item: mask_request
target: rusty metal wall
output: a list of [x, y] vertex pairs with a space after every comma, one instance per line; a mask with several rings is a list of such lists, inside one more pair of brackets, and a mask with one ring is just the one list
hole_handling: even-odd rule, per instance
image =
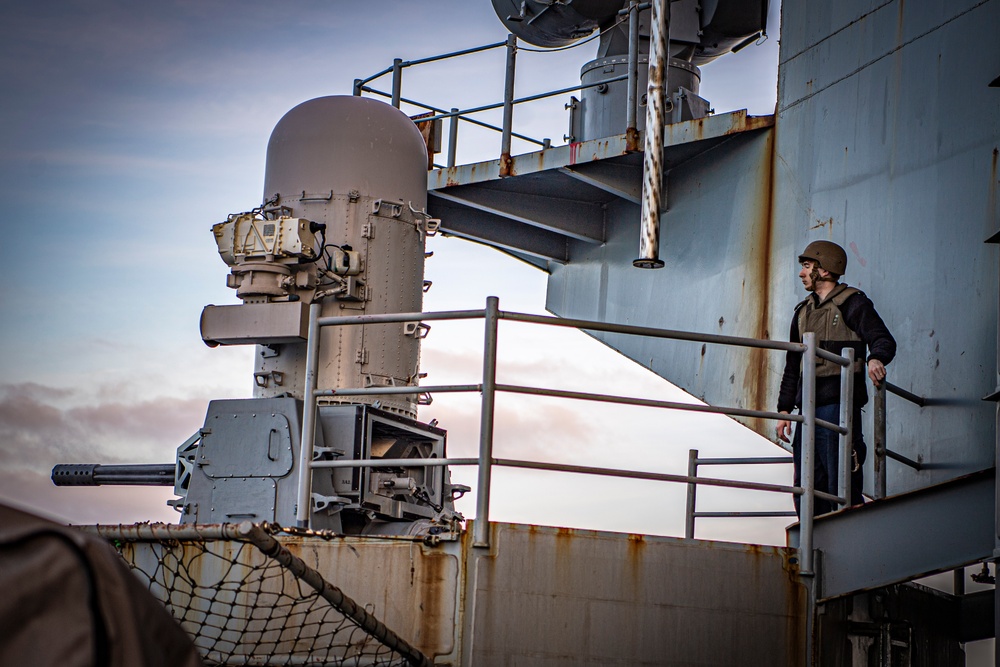
[[[797, 666], [803, 664], [807, 591], [798, 581], [795, 551], [790, 549], [511, 524], [493, 523], [490, 550], [473, 548], [471, 529], [457, 541], [430, 546], [405, 539], [278, 537], [282, 545], [437, 665], [545, 665], [549, 667], [620, 664], [672, 665], [676, 664]], [[238, 549], [238, 543], [222, 541], [207, 546], [222, 558], [203, 558], [203, 549], [188, 544], [166, 560], [181, 562], [184, 580], [208, 588], [227, 578], [230, 567], [245, 577], [255, 551]], [[128, 543], [129, 560], [142, 572], [161, 572], [163, 553], [149, 542]], [[192, 598], [185, 582], [171, 582], [177, 611], [202, 617], [211, 601]], [[242, 597], [232, 610], [221, 608], [214, 613], [251, 614]], [[280, 607], [265, 611], [268, 621], [283, 628]], [[279, 648], [292, 654], [301, 648], [293, 641]], [[302, 636], [318, 629], [305, 623]], [[291, 623], [302, 625], [302, 619], [290, 618]]]
[[479, 666], [508, 665], [697, 665], [797, 666], [805, 664], [805, 589], [797, 582], [787, 549], [510, 524], [492, 524], [491, 553], [472, 550], [469, 555], [465, 612], [466, 636], [462, 664]]

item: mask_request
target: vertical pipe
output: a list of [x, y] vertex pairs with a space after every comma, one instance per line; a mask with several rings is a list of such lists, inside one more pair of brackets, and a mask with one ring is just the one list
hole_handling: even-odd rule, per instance
[[876, 499], [886, 498], [887, 493], [887, 464], [886, 451], [887, 447], [886, 436], [886, 392], [885, 387], [886, 379], [881, 384], [875, 387], [873, 412], [874, 432], [874, 492]]
[[489, 505], [491, 489], [491, 476], [496, 378], [497, 330], [499, 315], [498, 298], [494, 296], [487, 297], [484, 322], [485, 335], [483, 367], [482, 396], [476, 518], [474, 524], [473, 546], [485, 548], [490, 547]]
[[802, 413], [804, 420], [802, 424], [801, 453], [801, 483], [804, 491], [800, 504], [800, 573], [805, 576], [813, 576], [813, 518], [815, 501], [814, 492], [815, 429], [816, 337], [815, 332], [803, 333], [803, 342], [806, 347], [802, 360]]
[[401, 98], [402, 59], [398, 58], [393, 60], [392, 73], [392, 92], [391, 105], [397, 108], [400, 108]]
[[840, 425], [847, 427], [847, 433], [839, 436], [840, 454], [838, 495], [845, 499], [845, 507], [849, 507], [851, 503], [851, 474], [853, 466], [853, 397], [855, 349], [844, 347], [841, 352], [841, 356], [847, 357], [849, 364], [845, 367], [841, 367], [840, 404]]
[[449, 144], [447, 164], [448, 168], [455, 167], [457, 155], [458, 127], [459, 121], [458, 108], [451, 108], [452, 115], [450, 119], [449, 134]]
[[639, 0], [630, 0], [628, 13], [629, 19], [629, 38], [628, 61], [626, 149], [632, 151], [638, 150], [637, 110], [638, 106], [638, 56], [639, 34]]
[[353, 96], [362, 96], [362, 79], [354, 79], [353, 90]]
[[961, 597], [965, 595], [965, 569], [963, 566], [953, 570], [953, 595], [957, 597]]
[[517, 44], [517, 38], [513, 34], [509, 34], [506, 41], [506, 51], [507, 55], [506, 64], [502, 129], [502, 139], [499, 174], [502, 177], [511, 175], [511, 141], [515, 72]]
[[317, 381], [319, 337], [318, 320], [322, 306], [317, 302], [313, 302], [309, 309], [309, 320], [306, 346], [306, 362], [302, 427], [298, 466], [298, 494], [296, 510], [296, 522], [299, 527], [308, 527], [311, 508], [311, 490], [312, 472], [311, 465], [313, 458], [315, 439], [316, 398], [315, 393]]
[[663, 180], [663, 129], [665, 122], [665, 111], [669, 41], [669, 20], [670, 4], [668, 0], [653, 0], [650, 46], [644, 150], [643, 179], [639, 257], [632, 262], [636, 268], [662, 268], [664, 263], [659, 257], [659, 236], [661, 201], [661, 188]]
[[[696, 490], [697, 488], [695, 483], [689, 482], [687, 486], [687, 499], [685, 521], [685, 537], [688, 539], [694, 539], [695, 531], [695, 524]], [[696, 477], [698, 473], [698, 457], [699, 451], [695, 449], [689, 450], [688, 468], [687, 475], [690, 477]]]

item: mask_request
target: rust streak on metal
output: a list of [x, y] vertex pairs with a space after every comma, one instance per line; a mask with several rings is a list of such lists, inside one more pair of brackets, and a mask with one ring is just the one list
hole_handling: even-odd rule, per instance
[[419, 622], [414, 643], [418, 650], [429, 655], [438, 643], [439, 637], [449, 635], [456, 618], [446, 618], [445, 613], [449, 607], [449, 602], [446, 598], [450, 591], [447, 579], [447, 560], [452, 557], [441, 551], [428, 551], [421, 547], [419, 558], [419, 571], [416, 583], [419, 587]]
[[434, 116], [434, 112], [427, 112], [425, 113], [411, 116], [411, 118], [420, 132], [424, 142], [427, 154], [427, 167], [428, 171], [434, 170], [434, 147], [436, 140], [437, 124], [434, 122], [421, 121], [420, 119]]
[[509, 153], [505, 153], [500, 156], [499, 165], [499, 176], [502, 178], [512, 176], [514, 175], [512, 158]]
[[637, 129], [633, 127], [629, 127], [626, 131], [626, 135], [625, 149], [627, 153], [636, 152], [641, 150], [640, 141], [640, 135]]
[[[753, 329], [744, 335], [765, 339], [770, 338], [769, 323], [770, 318], [771, 262], [773, 235], [773, 200], [774, 138], [772, 132], [767, 139], [766, 153], [767, 165], [761, 167], [756, 201], [757, 207], [747, 260], [752, 312], [754, 319]], [[748, 357], [748, 364], [743, 383], [744, 393], [747, 397], [747, 407], [754, 409], [763, 409], [775, 399], [768, 394], [768, 352], [763, 349], [751, 348]], [[767, 437], [773, 432], [773, 422], [753, 417], [748, 424], [753, 430]], [[757, 296], [757, 303], [753, 304], [753, 296]]]

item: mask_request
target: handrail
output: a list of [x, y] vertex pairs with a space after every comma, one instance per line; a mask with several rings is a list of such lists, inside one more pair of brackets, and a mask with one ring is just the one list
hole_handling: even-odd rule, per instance
[[[448, 167], [454, 167], [459, 121], [466, 121], [501, 133], [499, 176], [508, 176], [511, 172], [511, 139], [516, 138], [539, 145], [545, 150], [552, 145], [548, 138], [539, 140], [513, 132], [513, 108], [518, 105], [618, 81], [627, 81], [628, 93], [626, 101], [626, 126], [620, 130], [628, 137], [629, 150], [638, 150], [639, 146], [636, 118], [637, 109], [640, 103], [637, 89], [639, 56], [639, 10], [645, 6], [633, 1], [618, 23], [628, 22], [629, 45], [627, 74], [609, 79], [550, 91], [519, 98], [514, 98], [514, 86], [516, 71], [516, 54], [519, 49], [517, 36], [511, 34], [503, 41], [413, 60], [394, 59], [392, 65], [364, 78], [354, 78], [352, 94], [359, 97], [365, 92], [390, 98], [392, 105], [398, 108], [405, 103], [433, 111], [436, 115], [429, 118], [421, 118], [418, 122], [431, 122], [450, 118], [448, 158]], [[506, 65], [503, 102], [463, 110], [453, 109], [449, 112], [402, 96], [402, 76], [405, 69], [415, 66], [482, 52], [501, 47], [506, 49]], [[503, 108], [503, 122], [500, 128], [468, 118], [470, 114]], [[388, 74], [392, 75], [391, 92], [381, 91], [366, 85]], [[524, 48], [528, 51], [548, 52], [549, 50]]]
[[[843, 506], [849, 503], [849, 488], [835, 495], [815, 489], [811, 466], [814, 444], [814, 430], [818, 425], [840, 433], [842, 449], [850, 436], [850, 411], [841, 410], [841, 425], [815, 419], [815, 363], [804, 363], [802, 414], [796, 415], [757, 410], [503, 384], [496, 383], [497, 326], [500, 319], [514, 321], [675, 340], [777, 350], [803, 351], [804, 358], [829, 357], [841, 367], [841, 375], [852, 376], [851, 355], [841, 356], [819, 350], [813, 333], [804, 334], [802, 343], [796, 343], [662, 329], [640, 326], [501, 311], [496, 297], [488, 297], [485, 309], [321, 317], [319, 303], [310, 304], [305, 401], [299, 460], [299, 499], [296, 518], [299, 527], [309, 527], [312, 468], [410, 466], [477, 465], [479, 473], [476, 515], [473, 531], [473, 546], [489, 548], [489, 508], [492, 466], [499, 466], [737, 488], [786, 493], [800, 496], [800, 574], [812, 576], [812, 498], [822, 498]], [[524, 394], [767, 419], [792, 421], [803, 424], [803, 473], [801, 486], [793, 486], [672, 474], [498, 458], [492, 456], [495, 393], [499, 392]], [[481, 395], [479, 458], [472, 459], [409, 459], [402, 461], [384, 459], [313, 461], [316, 426], [317, 397], [337, 396], [414, 395], [478, 391]], [[319, 361], [320, 327], [468, 319], [485, 319], [483, 370], [482, 383], [453, 385], [346, 388], [317, 388], [315, 368]], [[766, 458], [758, 462], [785, 463], [786, 459]], [[720, 458], [719, 464], [747, 461]], [[709, 512], [697, 516], [716, 516]]]
[[922, 408], [933, 405], [933, 400], [917, 395], [894, 384], [885, 379], [881, 384], [875, 386], [874, 405], [874, 450], [875, 456], [873, 464], [875, 481], [874, 496], [877, 499], [885, 498], [888, 494], [887, 483], [887, 459], [892, 459], [918, 471], [924, 470], [924, 463], [920, 460], [913, 460], [888, 448], [886, 434], [886, 394], [892, 393]]
[[930, 404], [929, 400], [921, 396], [912, 393], [890, 382], [885, 381], [885, 386], [887, 391], [915, 404], [921, 407], [924, 407]]
[[707, 479], [699, 476], [698, 471], [699, 466], [708, 465], [722, 466], [729, 465], [759, 465], [790, 464], [794, 462], [793, 457], [740, 457], [700, 458], [698, 449], [689, 449], [688, 475], [693, 481], [688, 483], [686, 503], [685, 522], [685, 539], [695, 539], [695, 522], [697, 518], [729, 518], [744, 517], [757, 518], [790, 517], [798, 516], [796, 512], [791, 510], [777, 511], [756, 511], [700, 512], [696, 511], [697, 486]]

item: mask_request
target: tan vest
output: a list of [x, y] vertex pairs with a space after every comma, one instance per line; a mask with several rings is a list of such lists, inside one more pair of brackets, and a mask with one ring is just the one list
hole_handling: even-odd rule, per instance
[[[817, 307], [812, 297], [807, 298], [798, 309], [798, 328], [801, 335], [807, 332], [816, 332], [819, 346], [837, 354], [841, 354], [841, 343], [856, 343], [861, 341], [857, 334], [846, 325], [840, 307], [848, 298], [860, 290], [840, 283]], [[817, 358], [816, 373], [817, 377], [833, 376], [840, 374], [840, 367], [832, 362]], [[854, 372], [861, 372], [864, 362], [863, 355], [859, 354], [855, 361]]]

